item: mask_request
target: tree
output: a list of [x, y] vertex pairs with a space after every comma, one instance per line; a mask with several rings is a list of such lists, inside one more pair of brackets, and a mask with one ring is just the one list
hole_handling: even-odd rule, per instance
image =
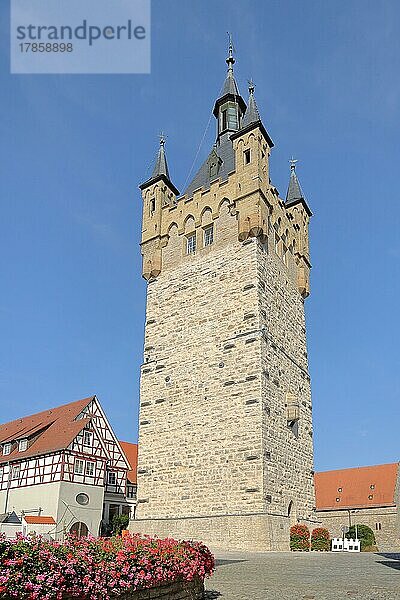
[[122, 530], [127, 528], [129, 521], [129, 515], [125, 514], [118, 515], [117, 514], [113, 516], [112, 521], [112, 531], [113, 535], [120, 535]]
[[356, 539], [356, 527], [357, 529], [357, 535], [360, 542], [361, 547], [361, 551], [363, 551], [367, 548], [375, 545], [375, 538], [374, 534], [372, 530], [369, 526], [361, 524], [357, 524], [357, 526], [353, 525], [350, 527], [348, 532], [346, 535], [347, 539]]

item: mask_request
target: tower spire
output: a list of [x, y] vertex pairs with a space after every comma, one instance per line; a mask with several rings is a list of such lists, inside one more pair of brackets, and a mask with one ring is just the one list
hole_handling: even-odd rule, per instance
[[160, 179], [165, 181], [176, 195], [180, 194], [177, 189], [171, 181], [166, 157], [165, 148], [165, 143], [166, 139], [164, 134], [165, 133], [161, 132], [159, 138], [159, 147], [156, 160], [154, 166], [151, 176], [149, 179], [139, 186], [142, 190], [155, 182]]
[[234, 47], [231, 34], [228, 33], [229, 38], [228, 51], [228, 55], [226, 59], [227, 67], [227, 72], [221, 92], [215, 103], [213, 111], [214, 116], [218, 119], [217, 140], [218, 144], [221, 140], [221, 136], [226, 133], [231, 134], [238, 130], [240, 126], [240, 122], [246, 108], [246, 104], [241, 96], [235, 79], [233, 66], [236, 62], [234, 56]]
[[296, 165], [298, 160], [292, 157], [289, 161], [290, 165], [290, 177], [286, 197], [286, 206], [288, 207], [298, 203], [302, 203], [305, 209], [309, 216], [313, 215], [305, 199], [296, 171]]
[[292, 157], [289, 161], [290, 165], [290, 176], [288, 188], [286, 198], [286, 203], [289, 204], [293, 202], [299, 201], [304, 199], [303, 193], [296, 173], [296, 165], [298, 161]]
[[166, 157], [165, 150], [165, 137], [163, 132], [161, 132], [159, 138], [159, 148], [157, 158], [152, 172], [151, 179], [153, 179], [159, 176], [163, 175], [169, 179], [170, 179]]
[[248, 105], [244, 116], [242, 122], [242, 129], [254, 123], [260, 122], [261, 120], [257, 105], [255, 99], [254, 95], [255, 85], [251, 78], [248, 83], [249, 96]]
[[228, 52], [228, 56], [226, 60], [226, 62], [228, 66], [228, 75], [234, 76], [233, 75], [233, 66], [235, 62], [235, 60], [233, 56], [233, 53], [234, 49], [232, 39], [232, 35], [228, 32], [229, 41]]

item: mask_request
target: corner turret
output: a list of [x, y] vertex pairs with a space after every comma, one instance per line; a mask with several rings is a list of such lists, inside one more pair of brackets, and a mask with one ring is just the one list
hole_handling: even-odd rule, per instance
[[143, 268], [142, 275], [147, 280], [158, 276], [161, 272], [162, 260], [162, 246], [166, 244], [165, 236], [161, 236], [162, 228], [163, 210], [176, 206], [176, 198], [180, 193], [171, 181], [169, 173], [165, 151], [165, 139], [162, 134], [160, 137], [160, 145], [154, 168], [150, 178], [139, 186], [142, 192], [143, 204], [142, 240], [141, 245], [143, 260]]
[[297, 265], [297, 281], [300, 294], [305, 298], [310, 294], [310, 267], [311, 269], [309, 250], [309, 236], [308, 234], [309, 224], [312, 213], [304, 197], [296, 171], [296, 166], [297, 160], [292, 158], [290, 161], [290, 176], [285, 205], [288, 216], [293, 224], [296, 236], [293, 242], [293, 254], [295, 257]]

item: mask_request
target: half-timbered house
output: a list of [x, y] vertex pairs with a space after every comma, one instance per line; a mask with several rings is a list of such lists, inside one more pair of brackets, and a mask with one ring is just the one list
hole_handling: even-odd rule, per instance
[[[128, 473], [135, 473], [136, 465], [131, 465], [106, 416], [96, 396], [84, 399], [0, 425], [0, 513], [5, 515], [13, 512], [22, 518], [27, 514], [54, 519], [54, 526], [48, 533], [56, 539], [62, 539], [67, 532], [74, 532], [80, 535], [91, 534], [96, 535], [109, 531], [109, 524], [115, 514], [129, 514], [134, 518], [135, 492], [128, 483]], [[124, 443], [127, 450], [134, 456], [133, 444]]]

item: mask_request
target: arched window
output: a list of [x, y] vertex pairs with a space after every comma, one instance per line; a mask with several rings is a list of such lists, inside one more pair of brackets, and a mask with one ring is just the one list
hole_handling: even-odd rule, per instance
[[70, 533], [74, 535], [79, 538], [88, 536], [88, 528], [86, 524], [82, 522], [75, 522], [70, 529]]

